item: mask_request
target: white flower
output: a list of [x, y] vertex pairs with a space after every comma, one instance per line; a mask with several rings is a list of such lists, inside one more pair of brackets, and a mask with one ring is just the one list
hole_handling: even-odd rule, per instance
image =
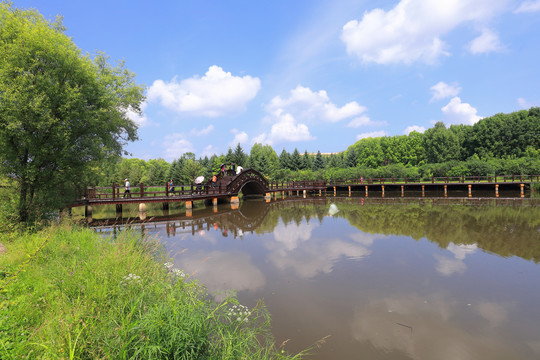
[[181, 278], [185, 278], [186, 276], [186, 275], [182, 270], [175, 268], [173, 268], [172, 271], [174, 275]]
[[174, 264], [170, 262], [166, 262], [165, 264], [164, 262], [164, 266], [169, 269], [172, 268], [172, 267]]

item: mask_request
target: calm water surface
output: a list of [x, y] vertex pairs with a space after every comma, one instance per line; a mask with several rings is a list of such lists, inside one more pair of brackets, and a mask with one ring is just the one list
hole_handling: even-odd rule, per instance
[[[192, 216], [187, 217], [183, 208], [171, 209], [167, 216], [156, 216], [157, 222], [143, 225], [144, 233], [158, 237], [166, 246], [176, 266], [197, 278], [218, 298], [230, 290], [236, 290], [240, 303], [252, 307], [262, 298], [272, 316], [272, 326], [277, 344], [290, 339], [286, 346], [289, 351], [299, 351], [330, 334], [323, 346], [315, 350], [314, 359], [540, 359], [540, 201], [528, 199], [392, 199], [331, 197], [305, 199], [295, 198], [243, 201], [237, 210], [228, 205], [193, 209]], [[108, 226], [97, 231], [113, 231]]]

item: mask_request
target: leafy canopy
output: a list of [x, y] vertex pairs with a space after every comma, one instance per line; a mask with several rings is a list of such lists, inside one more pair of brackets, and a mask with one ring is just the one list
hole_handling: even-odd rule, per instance
[[143, 100], [143, 88], [134, 83], [134, 75], [125, 68], [122, 62], [112, 67], [106, 54], [98, 53], [93, 59], [88, 55], [84, 55], [64, 32], [60, 19], [50, 23], [35, 10], [18, 9], [3, 1], [0, 5], [0, 171], [16, 180], [19, 192], [19, 215], [24, 221], [38, 206], [43, 209], [61, 207], [71, 200], [78, 188], [82, 187], [93, 166], [109, 158], [120, 156], [126, 143], [137, 139], [137, 126], [128, 116], [128, 111], [140, 112], [140, 104]]

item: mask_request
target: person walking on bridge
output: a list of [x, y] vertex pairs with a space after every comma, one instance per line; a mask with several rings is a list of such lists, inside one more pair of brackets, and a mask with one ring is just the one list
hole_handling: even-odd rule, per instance
[[128, 193], [129, 194], [129, 198], [131, 198], [130, 188], [130, 184], [127, 178], [125, 180], [125, 189], [124, 196], [123, 195], [124, 199]]

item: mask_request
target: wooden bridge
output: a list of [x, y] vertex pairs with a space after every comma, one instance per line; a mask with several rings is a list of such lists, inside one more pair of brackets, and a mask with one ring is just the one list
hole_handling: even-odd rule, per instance
[[114, 185], [110, 187], [96, 187], [88, 188], [85, 194], [70, 207], [85, 206], [85, 215], [90, 216], [92, 212], [92, 206], [103, 205], [116, 205], [117, 213], [122, 213], [122, 204], [139, 204], [139, 211], [145, 211], [147, 203], [163, 203], [165, 209], [172, 202], [184, 202], [187, 209], [191, 209], [195, 200], [211, 201], [215, 206], [220, 199], [235, 203], [239, 202], [238, 196], [241, 192], [244, 196], [264, 196], [269, 198], [272, 193], [281, 192], [285, 193], [302, 192], [304, 196], [309, 192], [318, 191], [321, 195], [327, 188], [326, 181], [308, 181], [270, 182], [261, 174], [253, 169], [247, 169], [237, 174], [226, 173], [219, 176], [215, 184], [211, 180], [203, 184], [177, 185], [174, 191], [170, 191], [168, 186], [148, 186], [141, 183], [136, 187], [131, 187], [129, 195], [124, 193], [124, 187]]
[[524, 197], [524, 188], [532, 183], [540, 181], [540, 175], [519, 175], [459, 177], [433, 177], [427, 180], [400, 178], [360, 178], [340, 180], [333, 179], [316, 181], [312, 180], [296, 181], [269, 182], [264, 176], [254, 169], [247, 169], [237, 174], [228, 172], [220, 175], [215, 183], [211, 181], [201, 184], [177, 185], [174, 192], [169, 191], [168, 185], [152, 186], [141, 184], [130, 188], [130, 194], [124, 194], [124, 188], [116, 185], [109, 187], [94, 187], [88, 188], [85, 194], [70, 207], [85, 206], [85, 216], [91, 216], [92, 206], [103, 205], [116, 205], [117, 213], [122, 213], [122, 204], [139, 204], [139, 211], [146, 211], [146, 203], [163, 203], [163, 208], [168, 208], [168, 204], [172, 202], [184, 202], [187, 209], [191, 209], [194, 201], [201, 200], [211, 202], [216, 206], [219, 200], [228, 201], [234, 204], [239, 202], [238, 196], [241, 192], [245, 196], [265, 196], [268, 200], [273, 193], [279, 193], [291, 195], [296, 191], [296, 196], [301, 194], [305, 197], [308, 192], [322, 196], [322, 192], [333, 191], [335, 196], [337, 191], [365, 191], [365, 197], [372, 191], [381, 192], [384, 198], [386, 191], [401, 191], [401, 197], [406, 190], [422, 191], [422, 197], [425, 191], [436, 190], [444, 191], [446, 197], [449, 189], [456, 190], [468, 190], [468, 197], [472, 196], [472, 188], [479, 189], [493, 189], [498, 198], [499, 188], [520, 190], [521, 197]]

